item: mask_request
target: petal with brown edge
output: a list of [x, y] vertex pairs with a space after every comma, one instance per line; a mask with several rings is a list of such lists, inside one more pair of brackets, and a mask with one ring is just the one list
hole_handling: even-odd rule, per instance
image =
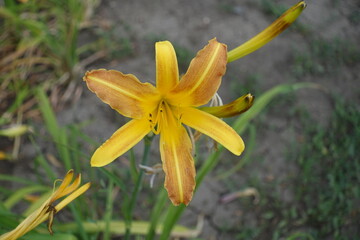
[[207, 46], [204, 47], [191, 62], [187, 71], [179, 82], [180, 83], [165, 96], [167, 100], [170, 104], [180, 106], [200, 106], [207, 103], [217, 91], [221, 83], [221, 79], [226, 70], [227, 56], [227, 48], [225, 44], [219, 43], [216, 39], [212, 39]]
[[115, 70], [98, 69], [98, 70], [87, 71], [83, 79], [86, 81], [88, 88], [93, 92], [104, 102], [110, 105], [114, 109], [124, 116], [134, 118], [140, 118], [144, 116], [155, 108], [160, 96], [156, 88], [148, 83], [141, 83], [133, 74], [124, 74]]
[[170, 199], [174, 205], [178, 205], [182, 203], [186, 205], [189, 203], [192, 197], [195, 186], [195, 167], [193, 158], [191, 154], [192, 150], [192, 144], [188, 135], [184, 127], [177, 121], [169, 110], [168, 107], [164, 112], [166, 119], [161, 127], [160, 140], [160, 151], [163, 164], [163, 169], [165, 173], [165, 187], [168, 193]]

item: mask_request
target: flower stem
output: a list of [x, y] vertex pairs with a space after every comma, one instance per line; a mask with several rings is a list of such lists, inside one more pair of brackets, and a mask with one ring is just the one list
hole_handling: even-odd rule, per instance
[[[139, 193], [142, 187], [142, 183], [144, 172], [140, 170], [135, 186], [135, 188], [128, 203], [127, 212], [126, 216], [127, 220], [126, 223], [125, 240], [129, 240], [130, 238], [131, 233], [132, 217], [135, 204]], [[146, 136], [144, 139], [144, 145], [143, 157], [141, 163], [142, 165], [146, 165], [149, 157], [150, 149], [153, 137]]]

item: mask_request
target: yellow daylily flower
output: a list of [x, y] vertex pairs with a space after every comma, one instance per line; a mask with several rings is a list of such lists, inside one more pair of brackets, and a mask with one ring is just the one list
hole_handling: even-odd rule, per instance
[[[110, 163], [130, 149], [151, 131], [156, 134], [160, 134], [160, 150], [163, 168], [165, 175], [165, 184], [170, 199], [175, 206], [183, 203], [187, 205], [191, 200], [195, 186], [195, 169], [192, 154], [192, 143], [186, 130], [183, 125], [184, 124], [212, 138], [236, 155], [240, 155], [244, 149], [244, 144], [242, 139], [232, 128], [219, 118], [233, 116], [247, 110], [252, 105], [254, 98], [251, 94], [247, 94], [232, 102], [223, 106], [198, 108], [208, 103], [216, 93], [220, 85], [222, 77], [225, 73], [227, 63], [244, 55], [242, 49], [227, 53], [227, 46], [213, 38], [196, 56], [191, 62], [187, 72], [179, 79], [178, 65], [176, 55], [172, 44], [167, 41], [155, 43], [156, 57], [156, 87], [148, 83], [142, 83], [134, 75], [126, 74], [113, 70], [98, 69], [87, 72], [83, 78], [89, 89], [95, 93], [99, 98], [121, 114], [132, 119], [118, 130], [102, 145], [96, 150], [91, 159], [91, 166], [96, 167], [101, 167]], [[268, 41], [285, 29], [278, 24], [265, 32], [271, 35]], [[256, 50], [264, 41], [258, 37], [251, 42], [251, 51], [246, 48], [246, 54]], [[294, 20], [294, 12], [306, 5], [298, 3], [298, 7], [294, 7], [286, 16], [290, 14], [291, 18], [282, 16], [282, 21]], [[278, 25], [282, 29], [277, 29]]]
[[227, 56], [227, 47], [213, 39], [209, 43], [192, 61], [187, 72], [180, 80], [176, 55], [173, 47], [169, 41], [156, 42], [156, 87], [148, 83], [141, 83], [135, 76], [121, 73], [117, 71], [100, 69], [87, 72], [84, 78], [90, 90], [97, 94], [99, 98], [123, 115], [133, 119], [118, 130], [101, 146], [95, 152], [91, 160], [91, 166], [101, 167], [108, 164], [130, 149], [151, 131], [160, 135], [160, 151], [165, 175], [165, 187], [172, 202], [175, 206], [181, 203], [188, 204], [191, 199], [195, 185], [195, 169], [192, 154], [192, 143], [183, 124], [187, 125], [213, 138], [236, 155], [240, 155], [244, 148], [244, 144], [241, 138], [233, 129], [220, 119], [210, 114], [200, 110], [196, 107], [206, 104], [217, 91], [226, 68]]
[[[52, 235], [52, 226], [54, 214], [58, 212], [75, 199], [89, 189], [91, 183], [87, 183], [80, 187], [81, 177], [79, 173], [73, 182], [72, 181], [74, 175], [74, 171], [70, 170], [66, 175], [63, 180], [61, 184], [42, 205], [25, 219], [13, 230], [0, 236], [0, 240], [15, 240], [22, 236], [36, 227], [44, 221], [48, 220], [48, 230]], [[67, 195], [69, 195], [55, 206], [53, 205], [55, 201]]]

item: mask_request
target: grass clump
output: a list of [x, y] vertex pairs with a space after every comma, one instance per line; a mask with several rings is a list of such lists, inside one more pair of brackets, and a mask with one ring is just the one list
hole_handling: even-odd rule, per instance
[[300, 77], [311, 75], [319, 76], [328, 74], [335, 73], [343, 66], [352, 66], [360, 62], [360, 50], [357, 45], [344, 39], [335, 38], [330, 40], [318, 39], [312, 40], [310, 46], [309, 51], [305, 52], [297, 52], [294, 57], [294, 61], [293, 70], [295, 76]]
[[297, 162], [301, 170], [301, 174], [296, 181], [296, 193], [299, 203], [299, 209], [306, 217], [306, 224], [316, 229], [314, 233], [316, 239], [332, 236], [336, 239], [352, 239], [351, 236], [355, 236], [360, 234], [359, 230], [356, 225], [360, 220], [360, 212], [358, 206], [360, 199], [360, 164], [359, 159], [356, 153], [356, 149], [360, 144], [360, 113], [356, 107], [343, 102], [338, 101], [335, 106], [334, 112], [330, 121], [330, 125], [326, 128], [312, 124], [307, 120], [304, 143], [297, 157]]

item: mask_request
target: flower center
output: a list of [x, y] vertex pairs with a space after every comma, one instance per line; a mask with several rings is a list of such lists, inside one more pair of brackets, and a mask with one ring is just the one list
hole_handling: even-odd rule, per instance
[[168, 104], [165, 100], [161, 100], [159, 103], [158, 107], [151, 113], [149, 113], [149, 119], [150, 125], [152, 132], [156, 135], [160, 133], [162, 129], [166, 129], [170, 127], [172, 125], [178, 123], [180, 123], [181, 116], [182, 115], [177, 112], [179, 111], [174, 111], [174, 107]]

